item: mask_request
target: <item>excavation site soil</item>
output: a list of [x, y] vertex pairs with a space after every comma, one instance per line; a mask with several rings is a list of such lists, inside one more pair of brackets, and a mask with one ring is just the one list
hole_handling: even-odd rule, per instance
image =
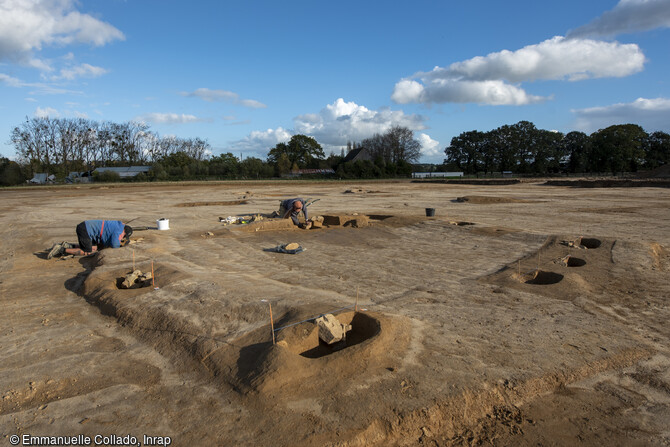
[[[0, 328], [0, 433], [3, 437], [100, 435], [169, 437], [172, 445], [374, 446], [451, 445], [670, 446], [670, 196], [668, 188], [577, 188], [539, 183], [459, 185], [392, 181], [386, 182], [277, 182], [105, 185], [0, 189], [0, 303], [4, 322]], [[137, 228], [129, 245], [84, 257], [46, 257], [54, 242], [77, 242], [75, 227], [85, 219], [125, 220]], [[307, 209], [315, 227], [300, 230], [288, 220], [269, 218], [283, 197], [316, 200]], [[325, 343], [315, 319], [330, 313], [347, 337], [334, 344]]]

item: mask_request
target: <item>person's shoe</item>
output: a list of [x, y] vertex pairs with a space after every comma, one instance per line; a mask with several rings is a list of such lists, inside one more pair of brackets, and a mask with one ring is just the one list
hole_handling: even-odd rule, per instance
[[70, 249], [74, 248], [74, 244], [64, 241], [60, 244], [64, 249]]
[[52, 259], [54, 256], [62, 254], [63, 248], [61, 244], [54, 244], [54, 245], [50, 250], [47, 256], [47, 259]]

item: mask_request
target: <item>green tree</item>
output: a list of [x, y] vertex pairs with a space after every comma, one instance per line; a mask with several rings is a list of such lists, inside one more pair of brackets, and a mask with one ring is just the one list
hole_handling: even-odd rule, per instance
[[658, 131], [649, 135], [645, 145], [644, 144], [645, 156], [645, 168], [649, 169], [653, 169], [670, 162], [670, 135], [664, 132]]
[[232, 153], [228, 152], [211, 158], [209, 161], [209, 174], [214, 176], [225, 177], [234, 177], [239, 173], [240, 167], [240, 161]]
[[443, 164], [454, 164], [458, 170], [462, 171], [467, 174], [474, 174], [483, 168], [484, 144], [486, 140], [486, 133], [474, 130], [473, 131], [463, 132], [458, 137], [453, 137], [449, 146], [444, 150], [446, 157]]
[[281, 153], [277, 161], [276, 166], [277, 176], [281, 177], [283, 175], [287, 174], [291, 171], [292, 165], [290, 159], [286, 153]]
[[257, 158], [253, 157], [248, 157], [241, 162], [240, 165], [241, 174], [246, 178], [270, 178], [273, 176], [274, 170], [273, 166]]
[[315, 160], [325, 159], [325, 155], [321, 146], [314, 138], [299, 134], [293, 136], [288, 143], [280, 143], [268, 152], [268, 162], [277, 165], [283, 153], [289, 161], [289, 168], [296, 164], [301, 168], [311, 167]]
[[394, 126], [382, 135], [376, 134], [362, 141], [360, 145], [368, 150], [374, 160], [381, 156], [386, 163], [397, 163], [402, 160], [408, 162], [416, 162], [420, 156], [420, 143], [414, 138], [413, 131], [406, 127], [400, 126]]
[[563, 134], [555, 131], [543, 130], [538, 129], [535, 133], [535, 142], [534, 158], [531, 165], [533, 173], [538, 174], [557, 173], [561, 171], [561, 166], [566, 158], [566, 153], [561, 143], [563, 138]]
[[159, 161], [164, 167], [177, 167], [182, 168], [190, 165], [196, 160], [184, 152], [180, 151], [168, 155], [161, 158]]
[[0, 185], [5, 186], [11, 186], [21, 184], [25, 182], [26, 178], [19, 164], [4, 157], [0, 157]]
[[573, 131], [565, 135], [561, 142], [561, 144], [564, 154], [568, 157], [567, 168], [568, 172], [575, 173], [585, 172], [587, 169], [587, 161], [589, 154], [591, 151], [591, 141], [589, 136], [583, 132]]
[[627, 171], [634, 172], [644, 163], [644, 145], [648, 138], [647, 134], [640, 125], [630, 124], [609, 126], [608, 128], [599, 130], [591, 135], [592, 145], [592, 150], [589, 162], [592, 170], [599, 172], [610, 172], [614, 174]]

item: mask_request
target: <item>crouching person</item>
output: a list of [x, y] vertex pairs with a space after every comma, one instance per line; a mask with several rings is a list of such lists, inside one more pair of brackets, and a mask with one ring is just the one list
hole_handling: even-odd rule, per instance
[[114, 248], [119, 248], [125, 239], [124, 245], [128, 244], [133, 231], [131, 226], [126, 225], [121, 221], [98, 220], [87, 220], [77, 225], [76, 230], [78, 238], [78, 245], [65, 242], [54, 244], [46, 258], [51, 260], [54, 256], [69, 255], [84, 256], [95, 252], [100, 249], [107, 247]]
[[[309, 221], [306, 203], [302, 198], [285, 199], [281, 202], [279, 211], [274, 213], [272, 217], [288, 218], [290, 217], [295, 225], [304, 229], [311, 227], [311, 222]], [[305, 223], [300, 223], [298, 217], [301, 212], [304, 214]]]

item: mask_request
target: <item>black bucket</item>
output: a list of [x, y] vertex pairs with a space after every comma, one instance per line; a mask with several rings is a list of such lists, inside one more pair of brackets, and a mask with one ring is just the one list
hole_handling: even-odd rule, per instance
[[426, 216], [429, 217], [434, 217], [435, 215], [435, 208], [427, 208], [425, 209], [426, 213]]

